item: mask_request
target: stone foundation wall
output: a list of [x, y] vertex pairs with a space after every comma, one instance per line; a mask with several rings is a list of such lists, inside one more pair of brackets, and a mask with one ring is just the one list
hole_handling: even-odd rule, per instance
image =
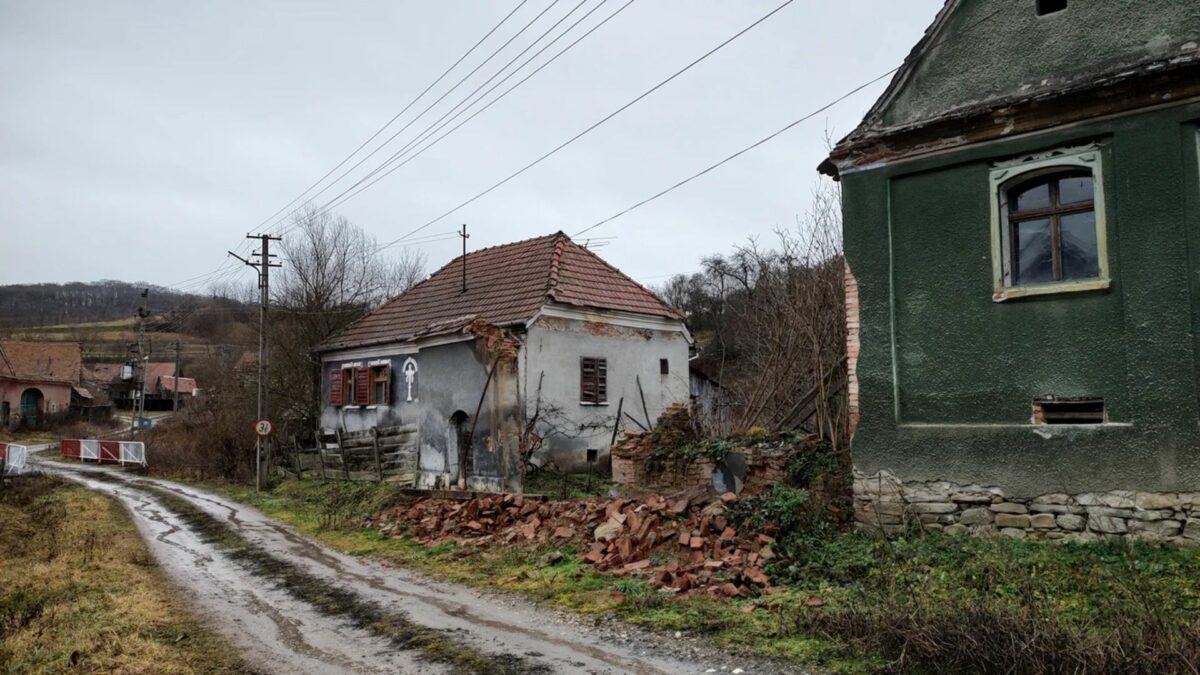
[[1086, 541], [1122, 537], [1170, 543], [1200, 545], [1200, 492], [1180, 493], [1151, 493], [1119, 490], [1097, 493], [1050, 493], [1027, 499], [1011, 498], [995, 487], [956, 484], [944, 481], [903, 482], [887, 471], [869, 475], [855, 471], [853, 488], [856, 520], [859, 526], [895, 532], [914, 525], [950, 533], [996, 534], [1037, 539]]

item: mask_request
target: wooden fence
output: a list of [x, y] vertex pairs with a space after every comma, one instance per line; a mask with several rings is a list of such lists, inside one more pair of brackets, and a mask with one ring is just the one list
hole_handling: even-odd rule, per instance
[[308, 439], [293, 437], [291, 451], [285, 450], [282, 465], [285, 472], [296, 476], [338, 480], [364, 480], [397, 482], [404, 485], [415, 485], [420, 438], [416, 424], [390, 427], [376, 427], [360, 432], [321, 432]]

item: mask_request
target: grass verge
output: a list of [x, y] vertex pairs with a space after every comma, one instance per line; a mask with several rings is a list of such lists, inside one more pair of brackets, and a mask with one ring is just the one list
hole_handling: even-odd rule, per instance
[[0, 662], [9, 673], [112, 672], [135, 673], [251, 673], [226, 642], [187, 613], [181, 600], [157, 568], [126, 511], [112, 499], [50, 477], [28, 476], [7, 481], [0, 489]]
[[[610, 615], [657, 631], [684, 631], [733, 648], [844, 672], [1063, 673], [1200, 673], [1200, 551], [1118, 541], [1058, 544], [991, 537], [957, 537], [919, 531], [887, 539], [855, 531], [816, 530], [799, 518], [792, 533], [781, 532], [778, 548], [782, 555], [770, 573], [784, 591], [752, 600], [673, 599], [647, 587], [643, 578], [599, 575], [576, 559], [572, 546], [485, 548], [448, 543], [432, 547], [358, 526], [356, 522], [404, 498], [388, 485], [287, 481], [264, 493], [228, 485], [217, 489], [345, 552], [372, 556], [393, 564], [463, 583], [515, 592], [544, 604], [589, 615]], [[791, 502], [771, 494], [746, 510], [767, 514]]]
[[403, 614], [386, 610], [381, 606], [305, 571], [295, 564], [271, 554], [243, 538], [225, 522], [205, 512], [172, 492], [141, 483], [138, 488], [153, 495], [168, 509], [174, 512], [205, 540], [217, 544], [226, 550], [232, 558], [260, 577], [276, 581], [291, 594], [326, 614], [344, 617], [356, 626], [387, 639], [400, 649], [419, 651], [431, 661], [448, 665], [457, 673], [470, 673], [480, 675], [515, 675], [548, 672], [545, 668], [528, 663], [525, 659], [512, 655], [482, 654], [452, 639], [442, 632], [411, 622]]

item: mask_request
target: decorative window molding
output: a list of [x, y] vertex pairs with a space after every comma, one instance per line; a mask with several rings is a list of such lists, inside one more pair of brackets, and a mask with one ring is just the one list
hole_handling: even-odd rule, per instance
[[[1100, 146], [1091, 145], [1029, 156], [995, 165], [989, 176], [991, 203], [991, 244], [994, 284], [993, 300], [997, 302], [1028, 296], [1107, 289], [1111, 283], [1106, 241], [1107, 215]], [[1038, 281], [1022, 281], [1016, 259], [1021, 247], [1013, 245], [1018, 235], [1013, 228], [1022, 223], [1047, 228], [1041, 239], [1051, 238], [1043, 255], [1050, 256], [1039, 269]], [[1063, 263], [1061, 229], [1068, 219], [1075, 221], [1068, 225], [1087, 240], [1094, 236], [1095, 255], [1094, 270], [1083, 272]], [[1060, 201], [1059, 181], [1090, 176], [1091, 202], [1081, 201], [1065, 204]], [[1009, 203], [1017, 188], [1028, 184], [1037, 189], [1039, 177], [1045, 189], [1037, 193], [1045, 202], [1032, 207]], [[1093, 222], [1090, 228], [1086, 224], [1089, 215]]]

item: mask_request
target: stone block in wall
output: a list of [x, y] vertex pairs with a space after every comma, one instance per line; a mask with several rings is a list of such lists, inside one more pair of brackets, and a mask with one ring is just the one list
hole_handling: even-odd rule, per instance
[[1017, 538], [1024, 538], [1026, 535], [1026, 531], [1020, 528], [1010, 527], [1008, 528], [1000, 528], [1000, 535]]
[[1101, 515], [1095, 515], [1089, 514], [1088, 521], [1088, 530], [1099, 533], [1108, 534], [1123, 534], [1129, 531], [1125, 520], [1120, 518]]
[[1046, 505], [1068, 505], [1071, 501], [1071, 497], [1064, 493], [1049, 493], [1047, 494], [1041, 495], [1031, 500], [1034, 503]]
[[1059, 528], [1069, 531], [1079, 531], [1083, 530], [1086, 524], [1086, 517], [1079, 515], [1067, 513], [1065, 514], [1060, 514], [1056, 516], [1056, 522]]
[[943, 502], [920, 502], [916, 503], [911, 503], [908, 508], [912, 512], [918, 514], [944, 514], [957, 512], [958, 508], [956, 504]]
[[948, 500], [951, 494], [952, 486], [947, 483], [925, 483], [927, 484], [905, 485], [903, 488], [903, 496], [906, 501], [910, 503], [935, 502], [944, 502]]
[[1029, 516], [1030, 523], [1031, 527], [1038, 529], [1052, 529], [1057, 526], [1056, 522], [1055, 515], [1051, 513], [1040, 513]]
[[947, 534], [956, 535], [966, 534], [968, 532], [968, 528], [964, 525], [960, 523], [960, 524], [949, 525], [945, 527], [943, 531]]
[[1000, 514], [1024, 514], [1028, 513], [1027, 507], [1022, 504], [1011, 502], [1001, 502], [993, 504], [989, 507], [991, 511]]
[[1129, 520], [1128, 525], [1129, 532], [1146, 539], [1164, 539], [1179, 536], [1184, 523], [1176, 520], [1161, 520], [1153, 521]]
[[1076, 514], [1082, 514], [1086, 512], [1085, 507], [1068, 504], [1060, 504], [1044, 503], [1035, 501], [1030, 503], [1028, 506], [1029, 511], [1037, 513], [1042, 513], [1061, 514], [1065, 513]]
[[959, 522], [966, 526], [990, 525], [993, 520], [993, 513], [987, 508], [973, 508], [964, 510], [959, 517]]
[[1160, 509], [1158, 510], [1137, 510], [1132, 513], [1131, 518], [1141, 521], [1154, 521], [1174, 519], [1176, 512], [1169, 509]]
[[1123, 519], [1132, 517], [1135, 512], [1131, 509], [1115, 508], [1103, 506], [1089, 506], [1085, 509], [1090, 517], [1098, 517], [1119, 518]]
[[1200, 519], [1194, 518], [1190, 518], [1186, 523], [1183, 530], [1182, 535], [1185, 539], [1200, 541]]
[[994, 500], [994, 495], [991, 493], [977, 492], [956, 492], [950, 496], [951, 501], [958, 503], [973, 504], [991, 504]]
[[1023, 514], [1017, 514], [1000, 512], [996, 514], [994, 522], [996, 526], [1003, 529], [1008, 528], [1020, 528], [1022, 529], [1030, 527], [1030, 516]]

